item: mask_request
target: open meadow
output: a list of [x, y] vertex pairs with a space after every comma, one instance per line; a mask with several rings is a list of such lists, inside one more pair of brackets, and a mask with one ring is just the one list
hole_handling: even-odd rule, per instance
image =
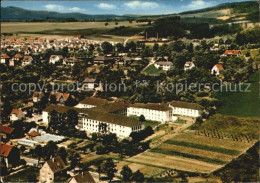
[[105, 25], [106, 22], [67, 22], [63, 23], [53, 22], [7, 22], [1, 23], [1, 33], [12, 33], [19, 34], [15, 37], [48, 37], [46, 38], [61, 36], [71, 37], [76, 36], [83, 35], [90, 39], [98, 40], [117, 41], [122, 41], [129, 37], [142, 31], [147, 23], [138, 23], [134, 22], [130, 23], [127, 21], [122, 22], [118, 22], [116, 26], [115, 22], [108, 22], [108, 25]]

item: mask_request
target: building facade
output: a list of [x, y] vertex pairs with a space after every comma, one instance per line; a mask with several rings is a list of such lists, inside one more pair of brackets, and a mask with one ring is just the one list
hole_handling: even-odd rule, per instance
[[200, 105], [195, 103], [191, 103], [178, 101], [172, 101], [169, 105], [172, 109], [172, 111], [173, 115], [177, 115], [193, 117], [197, 117], [201, 116], [202, 111], [203, 107]]
[[139, 116], [144, 115], [145, 119], [157, 121], [165, 123], [173, 120], [172, 115], [172, 109], [169, 107], [164, 105], [156, 104], [133, 104], [133, 105], [127, 108], [127, 116]]

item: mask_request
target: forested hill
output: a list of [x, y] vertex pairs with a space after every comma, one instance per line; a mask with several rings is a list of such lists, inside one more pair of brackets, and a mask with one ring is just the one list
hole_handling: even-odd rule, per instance
[[198, 10], [188, 11], [180, 13], [181, 14], [193, 14], [205, 12], [210, 11], [212, 11], [224, 9], [233, 9], [233, 12], [236, 13], [250, 13], [254, 12], [259, 11], [259, 6], [258, 2], [254, 1], [247, 1], [243, 2], [240, 2], [226, 3], [211, 7]]
[[46, 21], [50, 20], [55, 21], [53, 20], [70, 21], [91, 20], [95, 19], [96, 20], [117, 19], [129, 18], [127, 17], [129, 16], [120, 16], [111, 14], [97, 15], [93, 15], [78, 13], [62, 13], [56, 12], [42, 11], [28, 10], [16, 7], [11, 6], [9, 7], [1, 7], [1, 20], [2, 22], [11, 21], [33, 21], [46, 20]]

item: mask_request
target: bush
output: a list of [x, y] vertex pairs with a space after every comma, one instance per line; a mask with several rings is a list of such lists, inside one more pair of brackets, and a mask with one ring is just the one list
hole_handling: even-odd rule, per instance
[[198, 97], [203, 97], [208, 96], [208, 93], [204, 91], [201, 91], [197, 92], [197, 94]]

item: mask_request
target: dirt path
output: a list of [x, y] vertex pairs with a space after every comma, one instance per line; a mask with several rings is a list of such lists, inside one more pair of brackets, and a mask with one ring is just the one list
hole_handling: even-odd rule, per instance
[[[167, 140], [174, 137], [175, 136], [179, 135], [181, 133], [186, 129], [191, 126], [194, 122], [194, 119], [189, 118], [185, 117], [183, 117], [181, 118], [186, 120], [186, 123], [181, 125], [173, 130], [173, 131], [168, 132], [164, 131], [163, 131], [157, 136], [162, 135], [162, 137], [161, 137], [157, 140], [156, 140], [150, 144], [150, 147], [153, 148], [158, 146]], [[149, 140], [148, 138], [147, 140]]]

